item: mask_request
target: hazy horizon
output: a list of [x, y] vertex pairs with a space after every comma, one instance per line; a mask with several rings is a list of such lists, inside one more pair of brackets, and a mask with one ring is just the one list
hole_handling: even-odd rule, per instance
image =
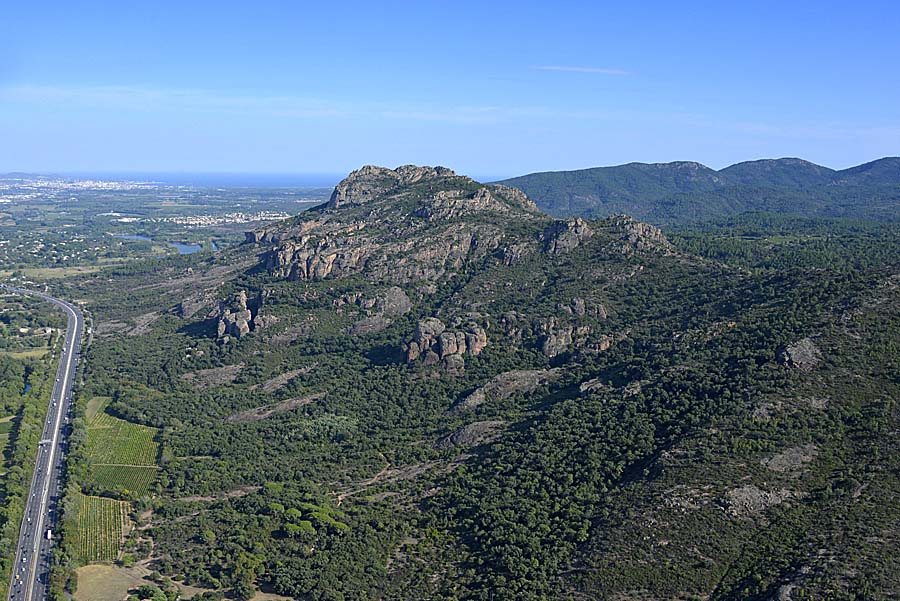
[[441, 164], [467, 174], [491, 174], [496, 177], [628, 163], [691, 160], [716, 168], [753, 158], [795, 156], [837, 169], [900, 153], [900, 79], [894, 63], [900, 48], [894, 29], [900, 17], [900, 5], [871, 1], [850, 11], [839, 2], [762, 3], [726, 5], [652, 3], [611, 6], [569, 2], [527, 7], [507, 2], [442, 5], [393, 3], [384, 6], [358, 2], [298, 6], [266, 1], [254, 4], [211, 2], [116, 5], [90, 0], [77, 3], [11, 4], [5, 8], [6, 32], [0, 42], [0, 161], [3, 170], [43, 172], [346, 173], [362, 165]]
[[[323, 188], [334, 187], [350, 172], [283, 172], [197, 171], [105, 171], [83, 170], [74, 171], [54, 170], [34, 170], [0, 169], [0, 177], [16, 174], [77, 179], [90, 179], [114, 181], [119, 180], [155, 182], [171, 185], [180, 185], [250, 187], [296, 187]], [[698, 162], [717, 171], [739, 163], [767, 160], [792, 159], [808, 160], [803, 157], [780, 156], [755, 158], [719, 166], [713, 166], [688, 158], [665, 162]], [[465, 173], [455, 169], [458, 174], [469, 176], [478, 181], [489, 182], [512, 178], [537, 172], [521, 172], [489, 175]], [[588, 169], [617, 167], [633, 163], [653, 164], [649, 161], [629, 161], [621, 163], [564, 169], [545, 170], [537, 171], [575, 171]], [[899, 158], [895, 156], [881, 156], [857, 163], [839, 166], [815, 164], [837, 171], [889, 158]], [[379, 165], [394, 169], [400, 165]], [[453, 165], [442, 165], [452, 169]]]

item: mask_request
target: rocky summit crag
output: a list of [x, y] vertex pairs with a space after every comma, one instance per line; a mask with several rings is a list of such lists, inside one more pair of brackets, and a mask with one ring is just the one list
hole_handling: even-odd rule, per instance
[[[420, 167], [409, 165], [391, 169], [369, 165], [355, 171], [337, 185], [328, 202], [292, 219], [260, 231], [247, 232], [246, 245], [257, 249], [261, 268], [277, 280], [292, 282], [321, 282], [360, 278], [381, 291], [372, 294], [349, 331], [356, 336], [381, 331], [389, 324], [391, 309], [384, 310], [385, 298], [403, 295], [403, 314], [414, 305], [423, 306], [440, 287], [463, 285], [474, 271], [495, 270], [499, 273], [518, 265], [533, 263], [537, 266], [562, 261], [566, 255], [585, 244], [607, 256], [666, 255], [675, 252], [658, 228], [621, 215], [589, 223], [582, 219], [554, 220], [542, 214], [524, 194], [513, 188], [494, 184], [484, 185], [444, 167]], [[462, 370], [465, 356], [476, 356], [490, 343], [489, 329], [508, 324], [519, 341], [523, 336], [550, 358], [573, 349], [606, 350], [615, 337], [590, 322], [606, 312], [598, 301], [588, 314], [582, 297], [569, 301], [577, 310], [567, 308], [540, 318], [486, 312], [483, 303], [455, 306], [450, 302], [434, 315], [424, 315], [401, 348], [408, 362], [442, 366], [449, 371]], [[246, 335], [253, 320], [238, 321], [238, 333]], [[344, 316], [352, 312], [353, 303], [340, 302]], [[225, 315], [219, 329], [234, 330]], [[382, 309], [374, 307], [380, 294]]]
[[485, 186], [445, 168], [404, 166], [395, 170], [366, 166], [352, 173], [336, 187], [329, 202], [295, 219], [266, 230], [247, 234], [248, 242], [273, 245], [264, 255], [266, 268], [276, 275], [291, 280], [315, 280], [331, 277], [337, 278], [360, 273], [373, 280], [406, 283], [436, 279], [467, 264], [495, 252], [507, 238], [503, 222], [512, 217], [527, 223], [547, 220], [521, 192], [504, 186]]

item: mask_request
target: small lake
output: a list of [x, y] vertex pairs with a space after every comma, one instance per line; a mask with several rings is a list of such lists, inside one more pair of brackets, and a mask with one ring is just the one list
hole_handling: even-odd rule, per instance
[[[166, 244], [176, 249], [179, 254], [192, 254], [201, 250], [203, 245], [177, 243], [179, 242], [163, 242]], [[140, 235], [133, 235], [117, 234], [116, 237], [124, 239], [148, 241], [155, 242], [152, 238]]]

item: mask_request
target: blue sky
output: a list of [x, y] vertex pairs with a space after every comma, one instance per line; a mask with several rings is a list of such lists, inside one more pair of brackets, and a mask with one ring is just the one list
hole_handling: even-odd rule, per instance
[[443, 164], [465, 173], [487, 177], [643, 161], [697, 160], [718, 169], [739, 160], [796, 155], [837, 169], [900, 152], [900, 3], [892, 2], [552, 2], [293, 2], [253, 1], [61, 2], [35, 0], [6, 2], [0, 17], [0, 171], [139, 171], [299, 173], [341, 173], [365, 164]]

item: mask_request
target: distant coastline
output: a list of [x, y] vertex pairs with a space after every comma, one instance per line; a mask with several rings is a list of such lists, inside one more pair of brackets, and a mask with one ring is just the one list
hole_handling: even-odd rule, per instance
[[[248, 188], [332, 188], [347, 174], [316, 174], [216, 173], [178, 173], [156, 172], [52, 172], [50, 173], [28, 173], [29, 176], [44, 176], [103, 181], [131, 181], [154, 182], [166, 185], [176, 185], [207, 187]], [[25, 175], [20, 172], [14, 175]]]

